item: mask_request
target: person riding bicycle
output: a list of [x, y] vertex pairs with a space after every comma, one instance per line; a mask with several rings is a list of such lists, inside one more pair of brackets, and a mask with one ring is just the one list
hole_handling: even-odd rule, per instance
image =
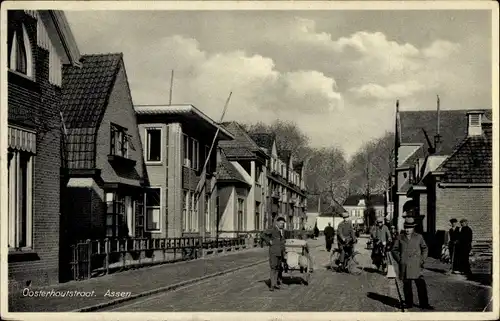
[[354, 243], [356, 243], [356, 238], [354, 230], [352, 225], [349, 219], [349, 215], [346, 211], [342, 216], [344, 220], [338, 225], [337, 232], [337, 238], [338, 246], [340, 251], [339, 264], [340, 266], [344, 266], [345, 262], [345, 258], [350, 256], [352, 254]]
[[[384, 220], [381, 216], [377, 220], [377, 226], [375, 226], [371, 232], [371, 237], [373, 240], [373, 247], [371, 257], [374, 264], [377, 258], [377, 255], [383, 254], [387, 248], [387, 247], [391, 242], [392, 238], [388, 227], [384, 224]], [[379, 253], [380, 246], [383, 246], [383, 253]]]

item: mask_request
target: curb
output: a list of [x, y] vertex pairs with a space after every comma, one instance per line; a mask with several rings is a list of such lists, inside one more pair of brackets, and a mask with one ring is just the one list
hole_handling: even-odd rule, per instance
[[116, 299], [98, 304], [74, 310], [69, 312], [90, 312], [129, 301], [143, 297], [163, 292], [171, 291], [176, 289], [182, 287], [202, 281], [208, 279], [223, 275], [240, 270], [255, 266], [264, 263], [268, 261], [267, 257], [266, 259], [234, 268], [223, 271], [218, 272], [211, 274], [170, 285], [155, 289], [143, 292], [129, 297]]

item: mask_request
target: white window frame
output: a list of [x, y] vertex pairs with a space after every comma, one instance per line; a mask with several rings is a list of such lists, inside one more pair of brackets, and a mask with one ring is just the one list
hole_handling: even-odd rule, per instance
[[8, 193], [8, 221], [9, 227], [8, 240], [9, 250], [13, 251], [33, 249], [33, 193], [34, 169], [35, 155], [31, 154], [28, 154], [29, 157], [27, 162], [26, 179], [26, 223], [26, 243], [24, 246], [20, 246], [20, 237], [18, 232], [20, 228], [20, 208], [19, 204], [20, 192], [20, 178], [19, 174], [20, 170], [20, 161], [22, 151], [16, 150], [10, 151], [13, 155], [8, 171], [10, 171], [8, 186], [8, 192], [13, 191], [13, 193]]
[[33, 55], [31, 43], [24, 24], [22, 24], [21, 27], [23, 35], [22, 34], [24, 44], [24, 48], [26, 55], [26, 73], [21, 72], [16, 69], [17, 61], [17, 50], [16, 52], [17, 44], [17, 30], [14, 30], [12, 43], [11, 50], [8, 54], [8, 58], [10, 63], [11, 68], [8, 69], [15, 73], [29, 78], [33, 80], [34, 78], [34, 72]]
[[[161, 186], [148, 186], [144, 194], [144, 228], [146, 232], [155, 233], [161, 233], [162, 231], [163, 210], [162, 193], [163, 190]], [[159, 191], [159, 196], [160, 200], [159, 211], [158, 226], [159, 228], [155, 230], [150, 230], [148, 227], [148, 221], [149, 223], [148, 214], [148, 209], [151, 208], [158, 208], [158, 206], [148, 206], [147, 199], [147, 191], [151, 189], [158, 189]]]
[[182, 228], [183, 232], [188, 232], [189, 228], [189, 194], [190, 194], [188, 190], [183, 190], [182, 193], [183, 200], [182, 217]]
[[211, 199], [210, 195], [205, 195], [205, 232], [210, 232], [211, 230], [210, 213], [211, 205], [210, 207]]
[[[153, 126], [148, 126], [144, 128], [145, 134], [144, 142], [145, 140], [144, 156], [145, 164], [162, 164], [163, 162], [164, 143], [164, 129], [163, 127]], [[157, 161], [149, 160], [149, 158], [150, 144], [148, 131], [150, 131], [151, 130], [159, 130], [160, 132], [160, 159]]]
[[[114, 141], [114, 145], [111, 149], [111, 155], [118, 156], [126, 158], [129, 158], [130, 152], [129, 136], [127, 134], [127, 129], [118, 125], [111, 123], [110, 125], [110, 129], [112, 137], [110, 137], [110, 146], [112, 141]], [[124, 154], [121, 146], [125, 145], [125, 152]], [[120, 146], [120, 148], [117, 147]]]
[[192, 149], [192, 153], [191, 168], [195, 170], [195, 171], [199, 170], [200, 166], [200, 162], [199, 157], [200, 156], [199, 149], [199, 141], [193, 138], [190, 138], [190, 148]]
[[[237, 198], [237, 224], [236, 228], [238, 232], [246, 231], [245, 230], [245, 200], [242, 198]], [[240, 215], [240, 203], [242, 207], [241, 208], [241, 218]]]

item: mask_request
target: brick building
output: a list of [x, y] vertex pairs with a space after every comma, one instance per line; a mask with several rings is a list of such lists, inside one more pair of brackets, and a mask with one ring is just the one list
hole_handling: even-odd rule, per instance
[[439, 249], [443, 241], [444, 234], [449, 228], [449, 219], [454, 218], [467, 218], [474, 233], [474, 241], [492, 241], [492, 201], [493, 197], [492, 182], [492, 123], [485, 115], [484, 109], [479, 111], [469, 111], [465, 116], [467, 127], [467, 133], [457, 145], [451, 155], [443, 160], [434, 160], [434, 164], [429, 165], [433, 160], [432, 156], [428, 157], [412, 177], [413, 184], [409, 187], [407, 195], [414, 200], [415, 215], [422, 217], [422, 228], [435, 248]]
[[[418, 181], [430, 172], [434, 171], [449, 157], [468, 134], [469, 121], [467, 116], [468, 110], [454, 110], [428, 111], [398, 111], [396, 115], [396, 136], [397, 152], [391, 160], [397, 166], [389, 183], [392, 187], [391, 196], [394, 206], [394, 220], [400, 230], [403, 226], [403, 218], [405, 210], [416, 212], [419, 211], [419, 200], [422, 188], [418, 186]], [[419, 222], [418, 230], [424, 233], [424, 216], [420, 215], [415, 217]], [[491, 118], [491, 110], [481, 110], [486, 118]], [[395, 183], [395, 175], [397, 175], [397, 187]], [[411, 193], [409, 193], [411, 187], [413, 187]]]
[[216, 170], [217, 152], [212, 151], [204, 178], [205, 184], [199, 195], [194, 193], [203, 173], [203, 167], [213, 140], [218, 128], [217, 141], [233, 139], [232, 135], [195, 107], [191, 105], [136, 105], [135, 110], [144, 149], [145, 166], [150, 183], [146, 198], [146, 230], [155, 238], [190, 236], [203, 236], [215, 233], [216, 203], [217, 192], [215, 187], [216, 179], [214, 174]]
[[8, 261], [9, 288], [23, 287], [27, 284], [42, 285], [59, 282], [60, 181], [61, 153], [60, 108], [62, 65], [78, 66], [80, 57], [77, 46], [63, 12], [47, 10], [43, 11], [28, 10], [24, 11], [8, 10], [7, 14], [8, 56], [8, 201], [8, 246], [9, 250]]
[[82, 55], [80, 67], [65, 66], [63, 70], [62, 95], [62, 107], [65, 136], [63, 160], [65, 169], [63, 173], [63, 213], [62, 217], [64, 230], [61, 242], [69, 245], [79, 240], [112, 238], [129, 236], [144, 237], [143, 187], [147, 182], [144, 169], [143, 152], [122, 54]]

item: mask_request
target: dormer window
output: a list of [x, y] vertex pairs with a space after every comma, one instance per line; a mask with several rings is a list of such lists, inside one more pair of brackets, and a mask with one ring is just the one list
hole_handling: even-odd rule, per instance
[[25, 26], [20, 24], [15, 27], [10, 36], [9, 41], [9, 45], [8, 68], [13, 71], [20, 73], [29, 77], [33, 77], [33, 68], [32, 51], [30, 42]]
[[128, 158], [129, 150], [129, 141], [126, 129], [115, 124], [111, 124], [111, 150], [110, 155], [120, 156], [121, 157]]

